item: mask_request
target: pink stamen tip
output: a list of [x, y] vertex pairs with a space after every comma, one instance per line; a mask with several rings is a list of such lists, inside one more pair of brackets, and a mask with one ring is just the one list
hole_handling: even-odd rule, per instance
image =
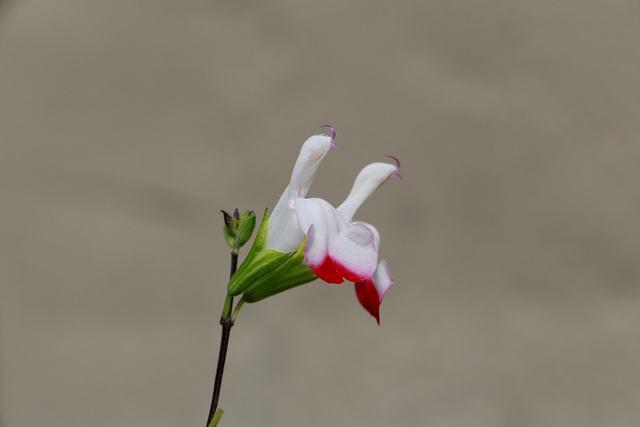
[[397, 166], [396, 172], [392, 175], [402, 180], [403, 178], [399, 173], [400, 165], [400, 161], [395, 157], [390, 155], [386, 155], [386, 157], [388, 157], [392, 159], [396, 162]]
[[338, 148], [334, 141], [335, 141], [336, 136], [336, 132], [334, 128], [332, 126], [328, 125], [323, 125], [319, 127], [328, 127], [332, 132], [332, 137], [330, 142], [332, 147], [337, 148]]

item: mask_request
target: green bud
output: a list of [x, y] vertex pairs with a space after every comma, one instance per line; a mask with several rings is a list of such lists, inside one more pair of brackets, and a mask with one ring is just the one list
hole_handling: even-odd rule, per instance
[[224, 221], [226, 227], [229, 227], [233, 232], [234, 222], [234, 218], [224, 210], [219, 211], [222, 212]]
[[241, 248], [250, 238], [255, 228], [256, 222], [256, 214], [252, 211], [247, 211], [239, 218], [239, 225], [237, 226], [236, 239], [236, 249]]
[[228, 245], [233, 249], [235, 244], [236, 228], [236, 222], [233, 216], [232, 216], [225, 211], [220, 211], [223, 213], [224, 223], [223, 231], [225, 239]]
[[237, 209], [235, 209], [234, 213], [230, 214], [225, 211], [221, 211], [223, 214], [225, 224], [223, 228], [224, 237], [228, 244], [237, 255], [239, 249], [249, 240], [255, 227], [255, 213], [252, 211], [246, 211], [241, 217]]
[[292, 255], [288, 253], [283, 253], [270, 249], [264, 249], [268, 226], [269, 218], [268, 211], [265, 210], [264, 218], [255, 238], [253, 245], [246, 258], [230, 280], [228, 287], [228, 295], [237, 296], [243, 292], [254, 282], [264, 275], [280, 266]]

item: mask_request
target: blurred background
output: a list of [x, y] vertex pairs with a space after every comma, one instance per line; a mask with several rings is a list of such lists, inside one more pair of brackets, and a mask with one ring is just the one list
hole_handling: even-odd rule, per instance
[[0, 2], [0, 426], [204, 426], [208, 413], [220, 335], [219, 320], [230, 262], [219, 210], [272, 208], [286, 185], [300, 145], [326, 122], [336, 127], [338, 150], [330, 151], [309, 194], [340, 204], [360, 168], [391, 153], [401, 159], [404, 179], [387, 182], [361, 209], [356, 218], [376, 225], [382, 235], [382, 251], [396, 280], [381, 308], [381, 326], [358, 305], [351, 284], [332, 286], [317, 282], [243, 308], [233, 330], [221, 398], [222, 426], [429, 426], [433, 427], [640, 426], [640, 191], [640, 79], [640, 5], [635, 1], [545, 0], [534, 2], [437, 0], [376, 3], [360, 0], [305, 2], [122, 0], [91, 2], [76, 0], [17, 0]]

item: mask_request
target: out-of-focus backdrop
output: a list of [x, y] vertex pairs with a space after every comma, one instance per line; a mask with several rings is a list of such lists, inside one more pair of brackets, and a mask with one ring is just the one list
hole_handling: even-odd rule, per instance
[[336, 127], [338, 150], [330, 151], [309, 194], [339, 204], [360, 167], [391, 154], [401, 159], [404, 179], [387, 182], [360, 210], [356, 218], [376, 225], [382, 235], [381, 252], [396, 279], [383, 304], [381, 327], [357, 304], [351, 283], [335, 287], [316, 282], [243, 309], [233, 330], [220, 405], [226, 410], [222, 426], [408, 426], [455, 427], [640, 426], [640, 77], [640, 7], [637, 1], [544, 0], [535, 2], [438, 0], [377, 3], [362, 0], [313, 2], [131, 1], [34, 0], [1, 2], [0, 13], [0, 422], [1, 426], [204, 426], [209, 405], [220, 332], [219, 321], [230, 260], [221, 232], [221, 210], [272, 208], [286, 184], [301, 143], [324, 123]]

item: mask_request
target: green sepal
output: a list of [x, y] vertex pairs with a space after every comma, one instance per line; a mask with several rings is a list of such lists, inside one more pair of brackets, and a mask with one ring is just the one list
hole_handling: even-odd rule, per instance
[[282, 253], [271, 249], [267, 249], [261, 251], [247, 263], [246, 259], [241, 266], [247, 266], [243, 269], [239, 269], [234, 275], [229, 284], [228, 290], [228, 294], [232, 296], [236, 296], [242, 293], [254, 282], [281, 265], [289, 258], [290, 253]]
[[278, 267], [289, 258], [292, 254], [279, 252], [272, 249], [264, 249], [268, 227], [269, 217], [268, 212], [266, 209], [264, 217], [253, 244], [246, 258], [230, 280], [228, 287], [228, 295], [236, 296], [242, 293], [254, 282], [264, 275]]
[[225, 239], [229, 247], [233, 249], [235, 240], [235, 234], [231, 231], [225, 226], [223, 229]]
[[308, 265], [303, 263], [304, 257], [303, 251], [306, 240], [305, 239], [295, 253], [284, 263], [274, 270], [264, 275], [251, 284], [244, 293], [242, 298], [249, 303], [253, 303], [285, 291], [297, 286], [310, 282], [318, 278]]

